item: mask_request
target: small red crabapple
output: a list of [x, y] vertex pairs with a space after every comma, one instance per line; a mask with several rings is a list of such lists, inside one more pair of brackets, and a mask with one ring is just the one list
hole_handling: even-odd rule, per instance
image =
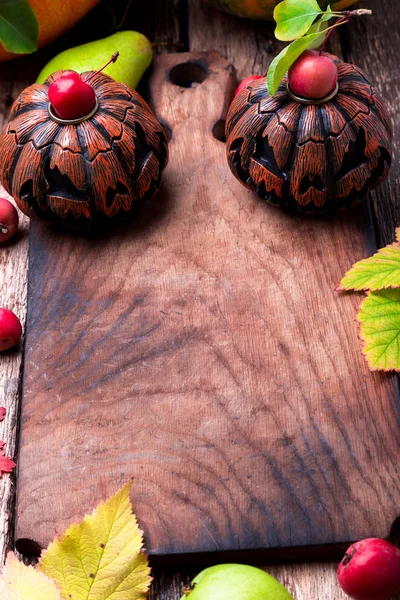
[[309, 99], [319, 99], [328, 95], [334, 91], [338, 80], [338, 70], [336, 65], [329, 57], [314, 50], [306, 50], [301, 55], [293, 64], [289, 69], [288, 76], [289, 88], [295, 95]]
[[260, 79], [262, 79], [262, 76], [258, 75], [251, 75], [249, 76], [248, 76], [244, 79], [242, 81], [237, 88], [235, 93], [235, 97], [244, 89], [251, 83]]
[[346, 594], [354, 600], [388, 600], [400, 590], [400, 550], [392, 544], [379, 538], [368, 538], [352, 545], [347, 551], [339, 566], [338, 573], [338, 580], [341, 587]]
[[8, 350], [18, 344], [22, 336], [22, 327], [19, 319], [11, 310], [0, 308], [0, 352]]
[[115, 63], [119, 56], [119, 52], [115, 52], [110, 59], [101, 69], [90, 75], [85, 82], [77, 72], [70, 70], [65, 71], [58, 76], [54, 80], [50, 85], [48, 91], [48, 97], [51, 105], [57, 117], [63, 120], [75, 120], [84, 117], [90, 113], [96, 104], [96, 95], [94, 89], [89, 82], [93, 77], [102, 71], [111, 63]]
[[18, 229], [19, 220], [18, 213], [16, 209], [13, 204], [4, 198], [0, 197], [0, 243], [6, 242], [15, 235]]
[[53, 81], [49, 87], [48, 93], [48, 97], [52, 107], [57, 116], [61, 119], [68, 120], [72, 120], [80, 118], [86, 115], [93, 109], [96, 99], [95, 92], [92, 86], [82, 80], [79, 74], [71, 71], [62, 74]]

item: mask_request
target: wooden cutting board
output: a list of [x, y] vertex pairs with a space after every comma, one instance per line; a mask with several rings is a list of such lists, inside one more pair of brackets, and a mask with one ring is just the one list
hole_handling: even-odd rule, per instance
[[170, 159], [161, 194], [141, 212], [140, 219], [105, 237], [60, 234], [39, 223], [32, 224], [29, 284], [29, 304], [19, 464], [16, 538], [36, 541], [41, 547], [133, 477], [132, 500], [152, 555], [216, 551], [330, 545], [368, 536], [385, 536], [398, 513], [400, 445], [399, 400], [396, 378], [369, 372], [362, 356], [354, 319], [360, 296], [338, 294], [333, 290], [351, 264], [376, 249], [371, 219], [366, 206], [330, 219], [290, 216], [259, 201], [232, 177], [226, 163], [221, 125], [236, 84], [233, 68], [216, 53], [168, 55], [158, 58], [150, 87], [156, 112], [171, 134]]

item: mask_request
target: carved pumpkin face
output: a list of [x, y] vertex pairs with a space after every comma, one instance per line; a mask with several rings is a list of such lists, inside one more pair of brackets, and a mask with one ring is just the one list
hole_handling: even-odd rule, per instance
[[392, 142], [392, 132], [388, 112], [382, 100], [374, 90], [361, 70], [332, 56], [338, 66], [339, 76], [339, 91], [333, 99], [321, 104], [302, 104], [293, 99], [287, 89], [287, 76], [283, 81], [275, 97], [269, 97], [265, 78], [251, 84], [239, 94], [230, 107], [227, 122], [227, 155], [229, 164], [234, 176], [268, 202], [293, 211], [317, 213], [351, 207], [365, 197], [367, 193], [387, 176], [391, 162]]
[[[167, 163], [168, 155], [167, 141], [163, 129], [146, 103], [135, 91], [101, 73], [90, 79], [98, 101], [98, 109], [92, 117], [77, 124], [60, 124], [51, 118], [48, 108], [48, 86], [61, 73], [54, 73], [43, 85], [35, 84], [26, 89], [14, 103], [9, 119], [0, 138], [0, 180], [5, 189], [14, 197], [22, 211], [29, 216], [71, 224], [86, 224], [93, 221], [107, 220], [132, 211], [143, 201], [154, 196], [160, 185], [162, 172]], [[91, 72], [81, 75], [85, 81]]]

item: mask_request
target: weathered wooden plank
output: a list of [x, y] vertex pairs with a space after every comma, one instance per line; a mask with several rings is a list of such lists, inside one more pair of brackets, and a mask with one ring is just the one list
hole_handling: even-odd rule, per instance
[[400, 225], [400, 164], [399, 160], [400, 136], [400, 71], [398, 63], [398, 49], [400, 45], [400, 29], [398, 25], [400, 18], [400, 3], [389, 0], [369, 0], [367, 4], [373, 11], [373, 16], [362, 19], [355, 19], [349, 26], [347, 31], [343, 33], [342, 38], [345, 59], [358, 65], [369, 75], [371, 81], [386, 101], [391, 115], [394, 128], [394, 142], [395, 154], [389, 178], [383, 185], [374, 190], [371, 194], [376, 225], [378, 246], [382, 246], [392, 241], [394, 237], [394, 228]]
[[[164, 51], [179, 51], [174, 45], [182, 44], [182, 49], [187, 46], [186, 12], [187, 10], [185, 0], [172, 0], [167, 2], [164, 0], [132, 0], [131, 7], [124, 28], [137, 30], [145, 34], [156, 47], [159, 50], [163, 50], [162, 46], [157, 47], [158, 44], [165, 44]], [[173, 46], [167, 46], [168, 42]]]
[[250, 74], [263, 74], [279, 49], [283, 47], [275, 38], [273, 33], [274, 29], [273, 24], [245, 20], [220, 12], [202, 0], [189, 0], [189, 46], [191, 51], [216, 50], [235, 66], [239, 80]]
[[[28, 241], [29, 220], [20, 213], [20, 232], [15, 239], [0, 247], [0, 306], [13, 310], [25, 325], [27, 298]], [[22, 342], [20, 347], [0, 355], [0, 406], [4, 406], [7, 410], [6, 420], [0, 425], [0, 440], [5, 441], [7, 454], [15, 458], [17, 454], [17, 435], [20, 404], [22, 368]], [[26, 61], [18, 61], [18, 70], [14, 64], [0, 64], [0, 130], [14, 99], [31, 80], [31, 70], [34, 63], [30, 59]], [[2, 564], [6, 553], [9, 548], [13, 538], [15, 491], [14, 476], [4, 476], [0, 481], [0, 564]], [[0, 187], [0, 195], [10, 199], [6, 192]]]
[[[14, 241], [0, 248], [0, 307], [4, 307], [14, 311], [25, 324], [27, 287], [28, 247], [28, 218], [21, 217], [20, 233]], [[4, 406], [7, 410], [6, 420], [0, 424], [0, 439], [6, 442], [5, 450], [8, 455], [15, 459], [17, 452], [17, 436], [20, 402], [22, 363], [23, 356], [21, 346], [0, 356], [0, 406]], [[14, 476], [5, 475], [0, 481], [0, 566], [2, 562], [13, 538], [15, 489], [14, 484]], [[10, 198], [0, 186], [0, 196]]]

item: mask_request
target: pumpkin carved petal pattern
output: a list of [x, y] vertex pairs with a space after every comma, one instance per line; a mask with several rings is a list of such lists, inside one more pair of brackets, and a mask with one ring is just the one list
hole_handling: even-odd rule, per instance
[[[95, 75], [91, 80], [99, 105], [97, 112], [89, 119], [77, 124], [60, 124], [50, 118], [48, 110], [48, 89], [51, 83], [61, 72], [57, 72], [50, 76], [43, 85], [34, 84], [25, 90], [15, 102], [0, 139], [2, 150], [0, 157], [0, 181], [7, 191], [13, 196], [24, 213], [42, 219], [74, 225], [107, 220], [122, 214], [131, 213], [145, 200], [153, 197], [160, 185], [162, 173], [168, 161], [168, 148], [164, 130], [146, 103], [136, 92], [101, 73]], [[92, 72], [82, 74], [82, 79], [87, 80]]]
[[362, 200], [367, 193], [387, 177], [391, 163], [392, 145], [392, 130], [387, 109], [360, 69], [331, 56], [338, 66], [339, 93], [327, 103], [307, 105], [294, 101], [287, 89], [287, 76], [282, 82], [275, 97], [269, 96], [265, 79], [258, 80], [249, 84], [234, 100], [229, 110], [226, 127], [227, 139], [227, 159], [232, 172], [245, 186], [255, 191], [264, 200], [292, 211], [317, 213], [351, 207]]

